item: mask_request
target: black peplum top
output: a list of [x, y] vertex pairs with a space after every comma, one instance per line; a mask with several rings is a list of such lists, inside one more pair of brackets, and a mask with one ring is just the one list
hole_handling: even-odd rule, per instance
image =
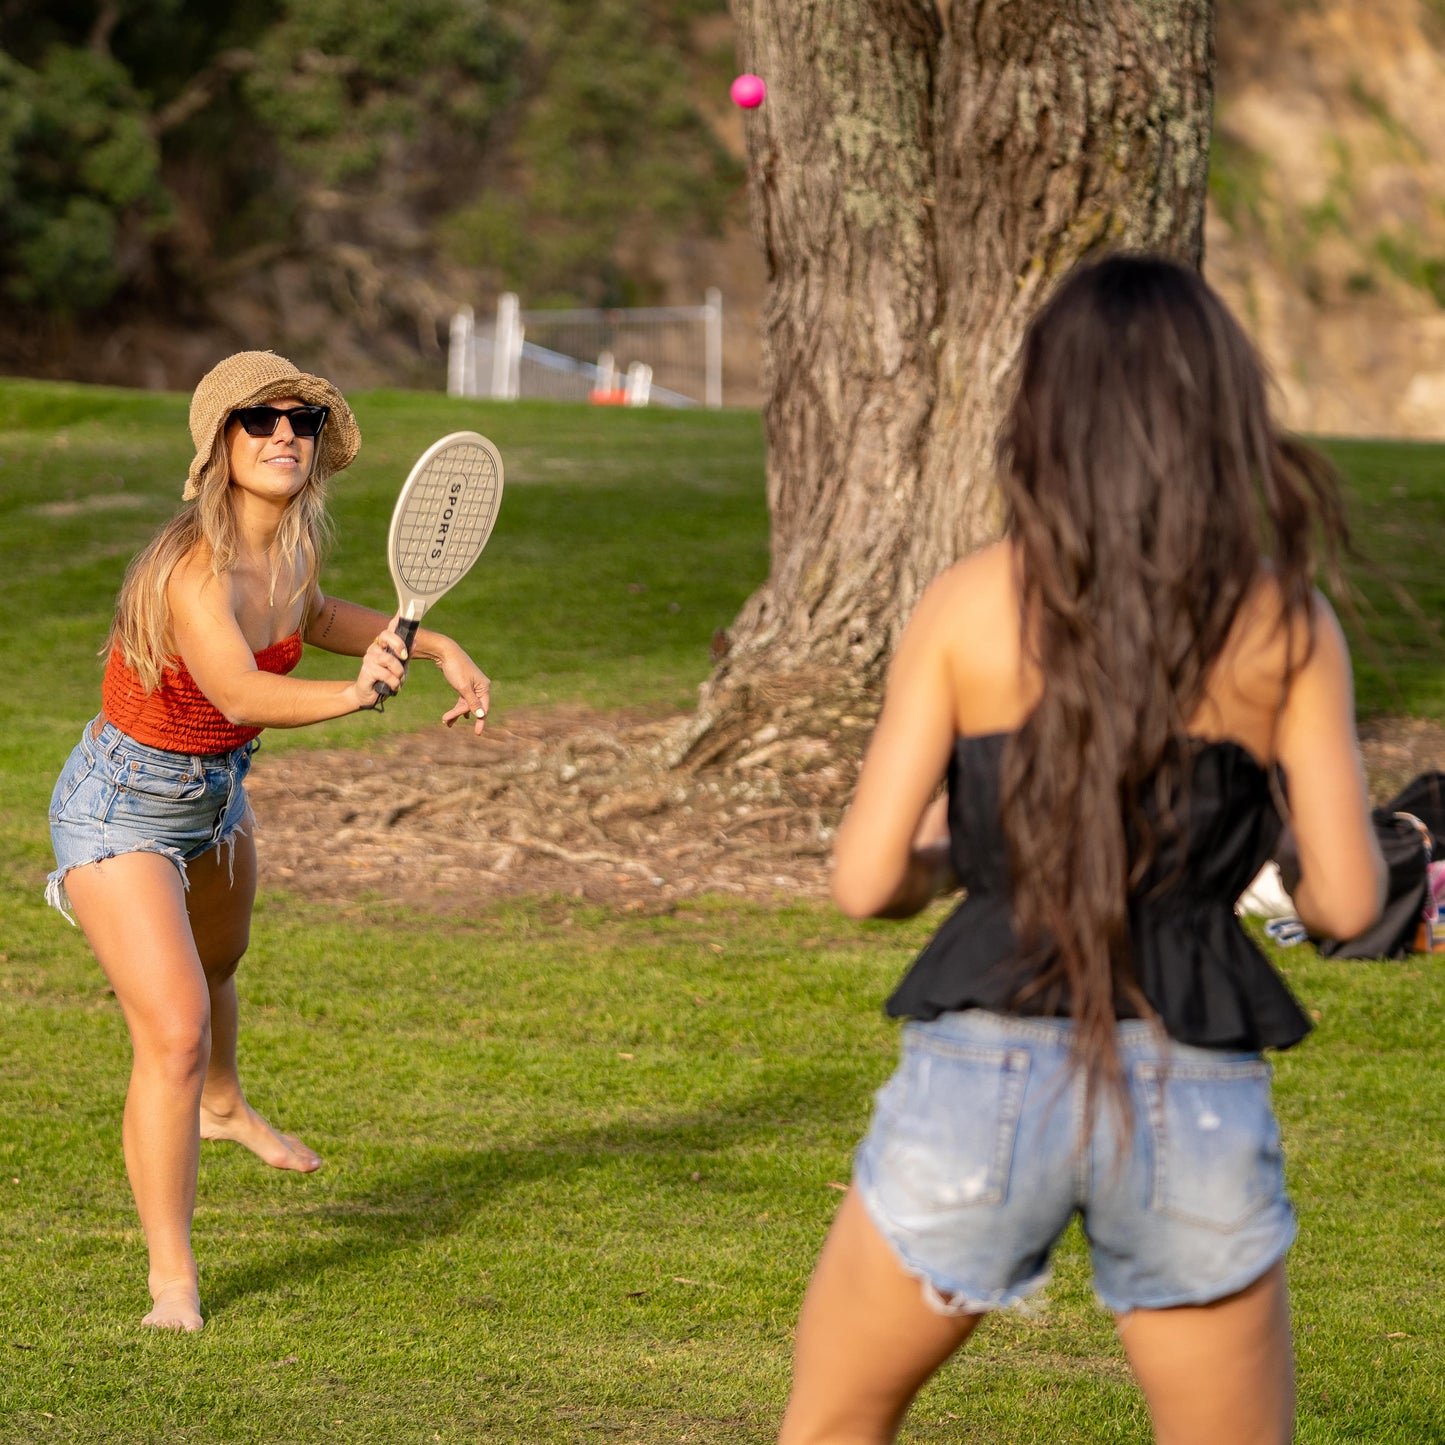
[[[1235, 917], [1234, 903], [1270, 856], [1282, 830], [1268, 771], [1235, 741], [1200, 741], [1194, 750], [1183, 837], [1164, 846], [1130, 901], [1132, 965], [1142, 991], [1170, 1036], [1183, 1044], [1231, 1050], [1286, 1048], [1303, 1039], [1312, 1027], [1295, 998]], [[890, 1016], [926, 1020], [947, 1011], [980, 1007], [1008, 1014], [1068, 1014], [1067, 997], [1016, 1001], [1038, 968], [1022, 961], [1012, 925], [1009, 868], [999, 806], [999, 773], [1008, 733], [958, 738], [948, 767], [949, 815], [952, 860], [967, 896], [920, 954], [886, 1005]]]

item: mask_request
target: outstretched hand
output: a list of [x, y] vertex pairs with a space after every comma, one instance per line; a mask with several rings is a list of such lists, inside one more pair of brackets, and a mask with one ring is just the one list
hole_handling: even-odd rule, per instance
[[479, 737], [484, 729], [485, 719], [490, 703], [490, 680], [463, 650], [453, 642], [436, 658], [447, 683], [456, 691], [457, 701], [443, 716], [442, 721], [451, 728], [457, 720], [475, 715], [474, 732]]

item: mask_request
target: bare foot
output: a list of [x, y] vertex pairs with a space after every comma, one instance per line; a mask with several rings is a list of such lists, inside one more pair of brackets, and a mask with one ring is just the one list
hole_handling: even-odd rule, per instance
[[306, 1173], [319, 1169], [322, 1159], [299, 1140], [276, 1130], [243, 1099], [236, 1109], [224, 1114], [207, 1107], [203, 1101], [200, 1110], [199, 1130], [201, 1139], [234, 1141], [243, 1145], [272, 1167]]
[[144, 1326], [186, 1332], [195, 1332], [202, 1329], [204, 1322], [201, 1312], [197, 1285], [194, 1280], [184, 1278], [169, 1281], [157, 1287], [152, 1286], [153, 1308], [141, 1321]]

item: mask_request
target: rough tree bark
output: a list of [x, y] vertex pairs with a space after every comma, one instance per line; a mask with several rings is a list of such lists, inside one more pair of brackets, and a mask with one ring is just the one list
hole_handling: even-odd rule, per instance
[[735, 0], [738, 60], [768, 81], [768, 100], [747, 118], [752, 222], [770, 272], [762, 332], [771, 542], [770, 577], [745, 605], [678, 757], [697, 762], [745, 745], [758, 713], [789, 693], [870, 694], [922, 589], [946, 565], [996, 535], [999, 519], [993, 476], [993, 438], [1024, 323], [1057, 280], [1082, 258], [1109, 248], [1148, 248], [1200, 263], [1212, 102], [1214, 0]]

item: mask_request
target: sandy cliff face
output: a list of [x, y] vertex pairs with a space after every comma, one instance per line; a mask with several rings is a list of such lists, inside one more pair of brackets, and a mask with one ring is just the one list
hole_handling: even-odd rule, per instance
[[1220, 0], [1215, 150], [1206, 245], [1206, 273], [1245, 320], [1271, 364], [1289, 423], [1317, 433], [1445, 437], [1445, 8], [1418, 0]]

